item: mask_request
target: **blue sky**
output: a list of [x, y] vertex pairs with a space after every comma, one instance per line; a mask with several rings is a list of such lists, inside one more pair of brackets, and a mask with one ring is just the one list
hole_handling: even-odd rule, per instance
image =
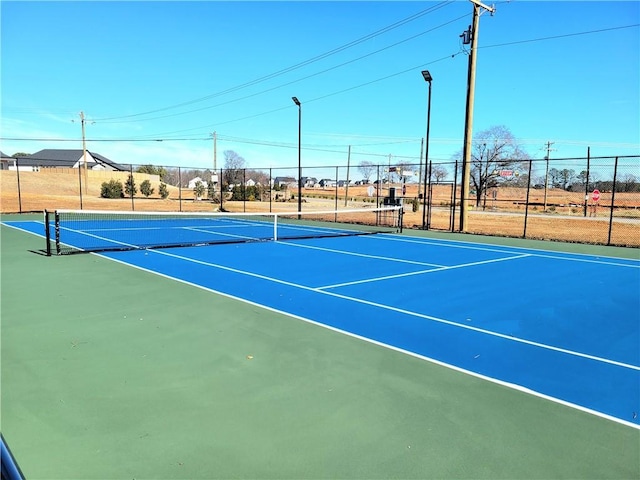
[[[322, 166], [345, 165], [350, 145], [353, 165], [365, 160], [386, 165], [389, 154], [395, 161], [418, 162], [426, 129], [427, 85], [420, 72], [427, 68], [433, 76], [429, 159], [447, 161], [463, 148], [468, 57], [458, 36], [471, 24], [472, 4], [463, 0], [450, 2], [340, 2], [207, 2], [1, 2], [1, 150], [7, 154], [51, 148], [82, 148], [79, 111], [86, 113], [88, 148], [120, 163], [147, 163], [195, 167], [212, 167], [213, 143], [209, 134], [218, 132], [218, 167], [223, 165], [223, 150], [235, 150], [252, 168], [297, 166], [298, 112], [290, 97], [297, 96], [302, 103], [302, 164]], [[505, 124], [533, 158], [543, 158], [545, 141], [554, 142], [552, 157], [585, 157], [589, 145], [593, 156], [640, 154], [640, 2], [513, 1], [495, 3], [497, 13], [480, 18], [474, 132]]]

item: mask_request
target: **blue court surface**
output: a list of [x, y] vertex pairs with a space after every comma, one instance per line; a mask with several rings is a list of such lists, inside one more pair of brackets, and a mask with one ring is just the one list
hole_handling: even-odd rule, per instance
[[[279, 312], [384, 346], [592, 413], [640, 429], [640, 261], [418, 237], [406, 233], [246, 243], [99, 253], [105, 258]], [[43, 236], [42, 222], [4, 222], [16, 228]]]

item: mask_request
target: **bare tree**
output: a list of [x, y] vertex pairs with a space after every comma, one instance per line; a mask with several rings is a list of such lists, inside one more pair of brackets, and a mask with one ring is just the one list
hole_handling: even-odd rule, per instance
[[[525, 161], [529, 159], [529, 155], [518, 145], [514, 136], [506, 126], [494, 126], [478, 133], [475, 138], [472, 146], [470, 175], [476, 196], [476, 206], [480, 206], [481, 200], [487, 189], [499, 186], [501, 182], [501, 172], [508, 170], [526, 170]], [[461, 160], [462, 152], [458, 152], [457, 157]]]
[[431, 172], [432, 177], [435, 181], [436, 184], [438, 184], [444, 180], [447, 177], [448, 173], [447, 169], [443, 166], [439, 165], [436, 165], [432, 167]]
[[242, 179], [242, 170], [246, 168], [246, 163], [244, 158], [232, 150], [225, 150], [223, 154], [225, 158], [224, 167], [224, 183], [227, 185], [232, 185], [241, 183]]
[[369, 182], [371, 176], [375, 172], [376, 168], [376, 165], [369, 161], [363, 161], [359, 163], [358, 169], [362, 175], [365, 181]]

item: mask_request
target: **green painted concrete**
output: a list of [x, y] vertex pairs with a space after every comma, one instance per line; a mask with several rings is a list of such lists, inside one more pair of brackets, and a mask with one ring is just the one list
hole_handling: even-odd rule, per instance
[[91, 255], [48, 258], [28, 251], [41, 249], [43, 240], [3, 226], [0, 233], [2, 431], [28, 479], [378, 479], [483, 479], [640, 478], [640, 431], [284, 316]]

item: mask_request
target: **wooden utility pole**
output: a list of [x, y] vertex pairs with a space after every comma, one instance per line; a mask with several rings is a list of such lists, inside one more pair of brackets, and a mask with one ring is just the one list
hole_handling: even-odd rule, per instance
[[349, 145], [348, 148], [347, 169], [346, 177], [345, 192], [345, 207], [347, 207], [348, 196], [349, 180], [350, 167], [351, 149], [351, 145]]
[[211, 135], [212, 135], [213, 139], [213, 170], [215, 174], [217, 171], [217, 134], [215, 130]]
[[86, 144], [85, 125], [85, 118], [84, 113], [82, 110], [79, 114], [81, 123], [83, 154], [84, 181], [85, 193], [88, 193], [88, 179], [87, 156]]
[[546, 212], [547, 208], [547, 200], [548, 180], [549, 168], [550, 152], [552, 151], [551, 146], [555, 143], [553, 142], [548, 141], [546, 145], [546, 149], [547, 153], [545, 158], [546, 160], [545, 181], [544, 190], [544, 207], [543, 212]]
[[472, 139], [473, 119], [473, 110], [475, 90], [476, 62], [476, 53], [478, 41], [479, 18], [481, 13], [481, 9], [488, 11], [493, 15], [495, 11], [495, 7], [489, 7], [477, 0], [470, 0], [473, 4], [473, 23], [469, 30], [462, 33], [463, 43], [467, 43], [471, 42], [471, 49], [469, 57], [465, 128], [463, 155], [461, 195], [460, 224], [460, 231], [465, 232], [468, 226], [468, 202], [470, 187], [470, 171]]

